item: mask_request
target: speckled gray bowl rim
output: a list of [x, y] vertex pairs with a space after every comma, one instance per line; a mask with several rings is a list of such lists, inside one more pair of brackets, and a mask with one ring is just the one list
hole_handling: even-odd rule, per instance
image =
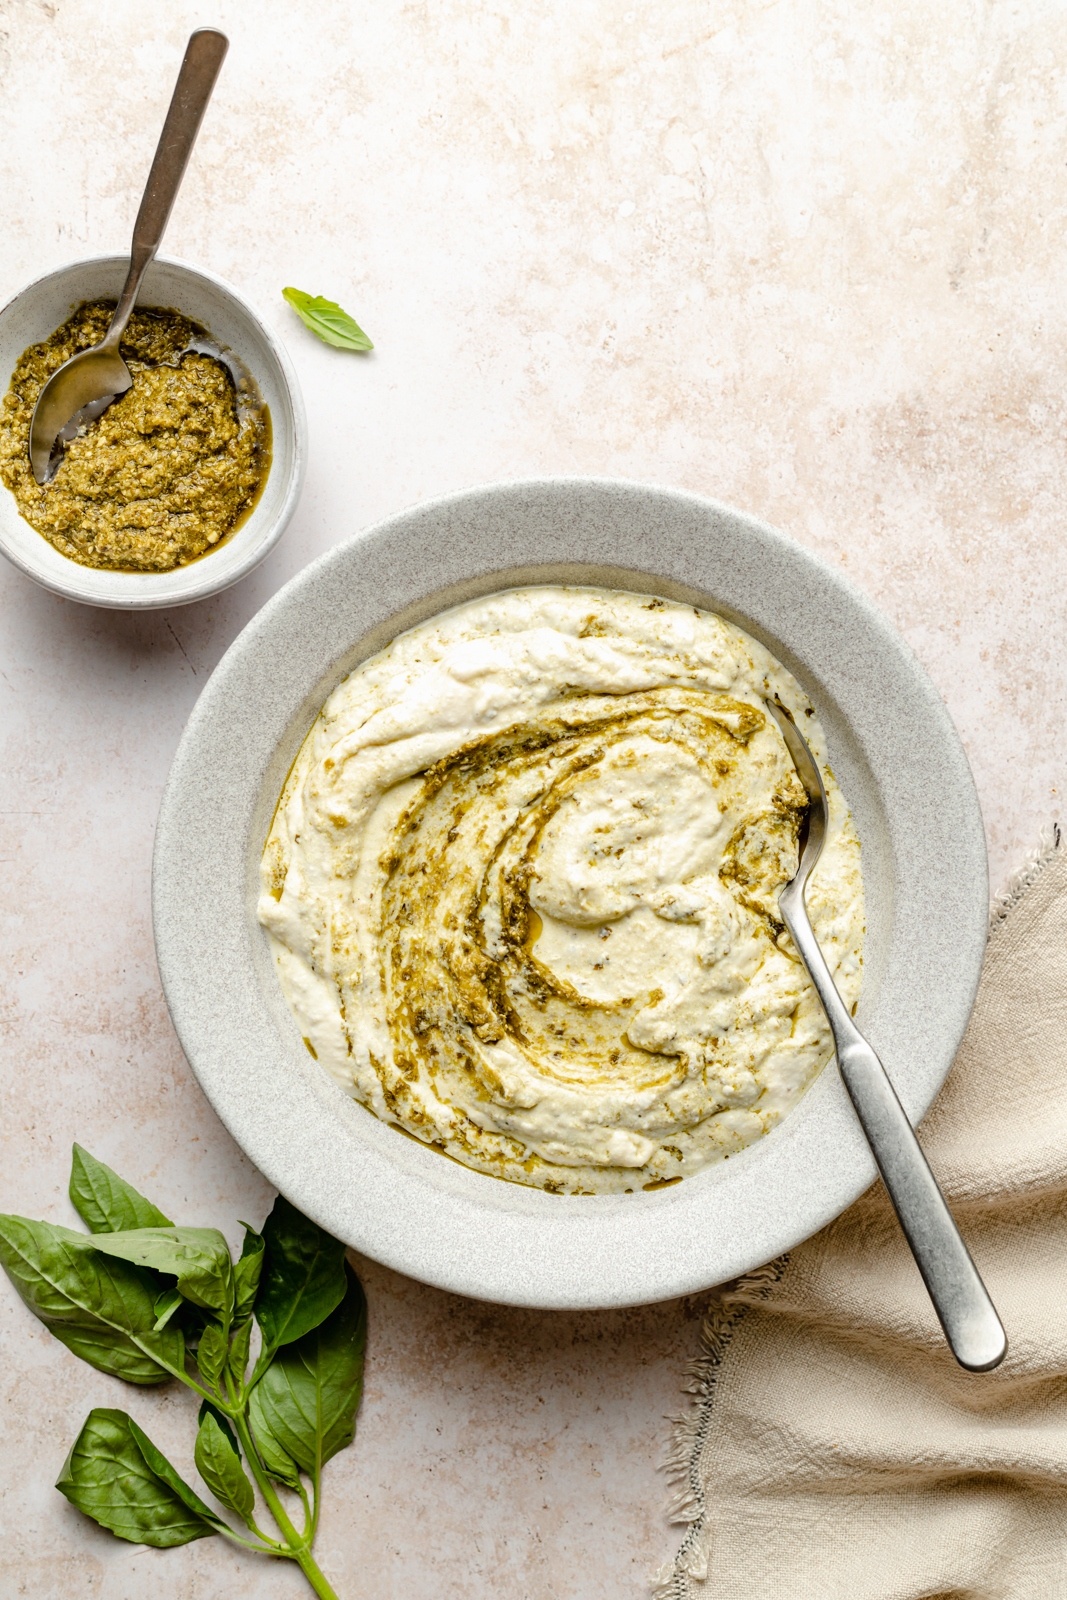
[[332, 685], [399, 631], [475, 595], [529, 583], [596, 584], [652, 593], [717, 610], [764, 641], [804, 685], [820, 712], [835, 770], [853, 809], [863, 844], [869, 932], [861, 1024], [881, 1054], [911, 1118], [920, 1119], [947, 1075], [973, 1004], [987, 932], [988, 888], [983, 824], [965, 754], [939, 696], [906, 645], [859, 591], [799, 545], [745, 514], [691, 494], [624, 481], [558, 478], [480, 487], [407, 510], [331, 550], [290, 581], [242, 631], [203, 690], [180, 744], [161, 804], [154, 861], [154, 923], [162, 982], [181, 1043], [213, 1107], [250, 1158], [293, 1203], [359, 1251], [416, 1279], [475, 1298], [542, 1308], [605, 1308], [669, 1298], [722, 1282], [780, 1255], [833, 1219], [870, 1184], [875, 1169], [835, 1068], [829, 1067], [782, 1125], [745, 1152], [665, 1190], [603, 1197], [556, 1197], [475, 1173], [391, 1129], [345, 1095], [309, 1057], [281, 996], [254, 911], [259, 857], [280, 787], [303, 736]]

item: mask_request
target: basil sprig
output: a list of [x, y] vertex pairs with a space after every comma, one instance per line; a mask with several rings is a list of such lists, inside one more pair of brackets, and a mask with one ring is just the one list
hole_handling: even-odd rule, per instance
[[[75, 1144], [69, 1198], [90, 1233], [0, 1214], [0, 1262], [27, 1306], [69, 1349], [100, 1370], [142, 1387], [179, 1379], [202, 1399], [193, 1454], [198, 1474], [215, 1501], [243, 1527], [241, 1532], [202, 1499], [126, 1412], [107, 1407], [91, 1411], [55, 1485], [75, 1506], [117, 1537], [162, 1548], [218, 1534], [247, 1549], [296, 1561], [319, 1600], [338, 1599], [313, 1557], [323, 1465], [352, 1439], [361, 1395], [367, 1307], [359, 1280], [345, 1260], [344, 1247], [279, 1196], [260, 1233], [246, 1225], [242, 1253], [235, 1262], [218, 1230], [178, 1227], [118, 1175]], [[275, 1524], [271, 1532], [262, 1531], [263, 1507]]]
[[372, 342], [351, 316], [336, 303], [321, 296], [313, 296], [292, 286], [282, 289], [283, 298], [289, 303], [306, 327], [324, 342], [336, 348], [365, 352], [374, 348]]

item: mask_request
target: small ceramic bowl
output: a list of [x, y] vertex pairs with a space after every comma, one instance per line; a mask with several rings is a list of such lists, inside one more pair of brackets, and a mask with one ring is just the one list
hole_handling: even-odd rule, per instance
[[159, 814], [154, 873], [154, 920], [161, 977], [179, 1037], [207, 1095], [244, 1150], [293, 1203], [361, 1252], [421, 1280], [477, 1298], [542, 1307], [605, 1307], [666, 1298], [727, 1280], [777, 1256], [831, 1220], [873, 1180], [875, 1167], [838, 1073], [829, 1066], [781, 1125], [741, 1153], [663, 1190], [626, 1195], [556, 1196], [474, 1172], [397, 1132], [347, 1096], [309, 1056], [282, 996], [256, 912], [260, 855], [288, 769], [330, 689], [401, 630], [464, 600], [521, 585], [563, 583], [628, 589], [719, 611], [760, 639], [797, 678], [818, 710], [833, 769], [851, 806], [862, 843], [868, 928], [859, 1022], [884, 1061], [910, 1117], [920, 1118], [947, 1074], [973, 1003], [985, 943], [988, 897], [983, 823], [963, 749], [938, 694], [901, 638], [847, 581], [791, 540], [738, 511], [681, 492], [603, 480], [560, 479], [484, 487], [410, 510], [335, 548], [294, 577], [243, 630], [204, 689], [179, 747]]
[[[178, 261], [158, 259], [149, 266], [139, 298], [139, 304], [177, 309], [207, 329], [220, 346], [233, 352], [254, 379], [270, 412], [273, 439], [271, 466], [262, 492], [249, 518], [217, 548], [189, 564], [164, 573], [119, 572], [83, 566], [63, 555], [21, 517], [13, 495], [0, 484], [0, 551], [29, 577], [68, 599], [99, 606], [134, 610], [176, 606], [196, 601], [229, 587], [259, 564], [282, 535], [299, 498], [306, 462], [306, 419], [297, 379], [287, 354], [248, 302], [231, 286], [211, 274]], [[81, 302], [118, 297], [128, 266], [127, 257], [109, 256], [76, 262], [46, 274], [23, 289], [0, 311], [0, 383], [5, 393], [18, 358], [28, 346], [47, 338]]]

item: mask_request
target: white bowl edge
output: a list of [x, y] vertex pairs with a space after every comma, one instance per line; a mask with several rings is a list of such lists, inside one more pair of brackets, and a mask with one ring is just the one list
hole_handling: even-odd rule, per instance
[[[28, 577], [68, 599], [105, 608], [140, 610], [189, 604], [226, 589], [252, 571], [277, 543], [293, 515], [303, 483], [307, 458], [307, 421], [298, 379], [287, 352], [240, 290], [214, 274], [178, 259], [157, 257], [148, 268], [140, 297], [141, 303], [169, 305], [204, 324], [223, 345], [232, 348], [258, 383], [272, 414], [273, 451], [271, 468], [258, 502], [245, 522], [218, 547], [191, 564], [165, 573], [118, 572], [84, 566], [64, 556], [21, 517], [12, 493], [0, 485], [0, 551]], [[15, 364], [27, 346], [49, 336], [81, 301], [117, 296], [128, 266], [128, 258], [116, 255], [81, 259], [51, 270], [18, 291], [0, 311], [0, 375], [5, 393]]]

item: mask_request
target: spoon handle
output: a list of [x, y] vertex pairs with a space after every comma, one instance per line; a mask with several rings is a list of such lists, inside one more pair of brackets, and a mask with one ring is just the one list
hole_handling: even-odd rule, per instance
[[198, 29], [190, 37], [148, 177], [134, 228], [129, 272], [103, 344], [116, 347], [132, 312], [144, 273], [157, 252], [228, 45], [227, 37], [215, 29]]
[[987, 1371], [1000, 1364], [1007, 1350], [1004, 1328], [927, 1162], [914, 1131], [877, 1054], [860, 1033], [839, 994], [803, 906], [782, 896], [782, 910], [790, 932], [823, 1004], [834, 1038], [839, 1069], [949, 1344], [959, 1364], [972, 1371]]

